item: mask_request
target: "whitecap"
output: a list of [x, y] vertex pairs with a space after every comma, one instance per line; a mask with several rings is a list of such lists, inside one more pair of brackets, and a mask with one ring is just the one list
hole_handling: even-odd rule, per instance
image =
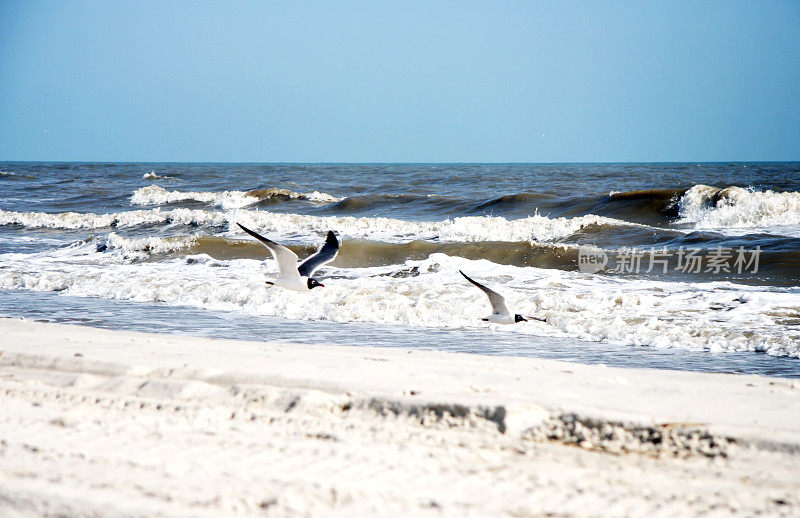
[[429, 222], [408, 221], [382, 217], [320, 216], [280, 213], [255, 210], [234, 210], [222, 212], [183, 208], [166, 210], [155, 208], [105, 214], [67, 212], [59, 213], [0, 211], [0, 224], [18, 224], [31, 228], [94, 229], [113, 226], [121, 228], [147, 224], [206, 226], [226, 226], [237, 234], [242, 234], [234, 224], [239, 222], [259, 232], [276, 234], [280, 237], [304, 238], [316, 242], [318, 234], [333, 230], [344, 236], [395, 242], [420, 239], [438, 241], [470, 242], [474, 241], [551, 242], [565, 238], [591, 225], [611, 225], [648, 228], [647, 226], [601, 216], [589, 215], [571, 218], [550, 218], [537, 214], [521, 219], [509, 220], [502, 217], [484, 216], [472, 216]]
[[275, 197], [284, 197], [292, 199], [303, 199], [316, 202], [329, 203], [341, 200], [328, 194], [316, 191], [309, 193], [299, 193], [283, 189], [262, 189], [250, 191], [197, 192], [177, 191], [169, 191], [155, 184], [134, 191], [129, 202], [133, 205], [159, 205], [189, 200], [212, 204], [225, 209], [241, 208], [253, 205], [265, 199]]
[[706, 185], [694, 185], [679, 200], [679, 217], [678, 224], [691, 224], [694, 229], [755, 229], [774, 230], [781, 235], [800, 235], [797, 231], [800, 226], [800, 192], [790, 192], [758, 191], [754, 189], [733, 186], [722, 189]]
[[147, 173], [145, 173], [142, 177], [142, 179], [150, 180], [165, 179], [172, 179], [175, 178], [170, 176], [164, 175], [165, 176], [158, 175], [155, 171], [151, 171]]
[[151, 209], [102, 214], [69, 212], [56, 213], [34, 212], [21, 212], [0, 210], [0, 225], [16, 224], [31, 228], [80, 229], [95, 229], [107, 227], [129, 227], [146, 224], [219, 225], [227, 225], [229, 220], [227, 214], [199, 210], [183, 209], [176, 209], [165, 211], [158, 209]]

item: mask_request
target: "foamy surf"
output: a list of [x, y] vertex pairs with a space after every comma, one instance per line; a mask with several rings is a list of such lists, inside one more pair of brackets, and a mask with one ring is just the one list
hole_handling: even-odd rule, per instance
[[79, 229], [96, 229], [114, 227], [129, 227], [158, 224], [194, 226], [203, 225], [211, 226], [227, 224], [228, 218], [224, 213], [190, 209], [173, 209], [163, 211], [157, 208], [102, 214], [70, 212], [55, 213], [35, 212], [23, 212], [0, 210], [0, 225], [20, 225], [27, 228], [42, 228], [74, 230]]
[[800, 192], [788, 192], [760, 191], [733, 186], [722, 189], [706, 185], [695, 185], [679, 199], [679, 218], [676, 223], [681, 224], [690, 224], [696, 229], [767, 229], [790, 235], [800, 235], [797, 228], [800, 224]]
[[363, 218], [330, 216], [324, 217], [247, 211], [238, 214], [241, 223], [252, 226], [261, 231], [288, 234], [303, 228], [319, 232], [335, 229], [345, 236], [393, 241], [413, 239], [448, 241], [505, 241], [509, 242], [528, 241], [539, 241], [548, 242], [562, 239], [590, 226], [609, 225], [644, 227], [644, 226], [604, 217], [591, 215], [573, 218], [550, 218], [536, 214], [523, 219], [509, 220], [502, 217], [470, 216], [430, 222], [415, 222], [381, 217]]
[[330, 203], [342, 200], [327, 194], [316, 191], [309, 193], [300, 193], [284, 189], [273, 188], [269, 189], [258, 189], [250, 191], [195, 192], [169, 191], [157, 185], [151, 185], [137, 189], [133, 193], [130, 200], [132, 205], [160, 205], [190, 200], [215, 205], [227, 210], [246, 207], [256, 204], [266, 199], [275, 198], [296, 199], [324, 203]]
[[336, 231], [344, 236], [394, 241], [416, 239], [446, 241], [537, 241], [550, 242], [565, 238], [588, 227], [602, 225], [647, 228], [647, 226], [594, 215], [571, 218], [550, 218], [537, 214], [523, 219], [509, 220], [501, 217], [475, 216], [461, 217], [442, 221], [422, 222], [407, 221], [390, 218], [361, 218], [346, 216], [316, 216], [245, 210], [233, 210], [224, 212], [182, 208], [163, 210], [157, 208], [106, 214], [76, 213], [57, 213], [0, 211], [0, 224], [16, 224], [31, 228], [77, 229], [97, 229], [107, 227], [132, 227], [140, 225], [159, 224], [193, 226], [225, 226], [234, 230], [236, 221], [264, 233], [275, 233], [279, 236], [309, 236], [311, 232]]
[[[410, 259], [423, 259], [434, 253], [441, 253], [473, 259], [485, 258], [498, 263], [522, 266], [551, 267], [574, 270], [576, 266], [580, 247], [576, 245], [536, 242], [501, 243], [495, 242], [437, 242], [417, 240], [395, 243], [349, 238], [344, 241], [333, 265], [344, 268], [358, 268], [401, 264]], [[259, 243], [249, 237], [224, 237], [197, 232], [188, 236], [183, 235], [164, 237], [153, 236], [139, 237], [123, 236], [112, 231], [105, 239], [99, 236], [92, 239], [98, 252], [118, 255], [128, 261], [155, 260], [184, 257], [192, 255], [205, 255], [221, 260], [264, 258], [270, 257], [269, 252]], [[300, 257], [314, 253], [320, 244], [310, 241], [306, 243], [287, 243], [288, 247]]]
[[165, 238], [153, 236], [137, 238], [124, 237], [112, 231], [107, 237], [104, 243], [98, 246], [104, 247], [108, 250], [121, 253], [122, 257], [128, 260], [139, 260], [146, 259], [158, 254], [164, 254], [180, 250], [184, 250], [193, 246], [202, 235], [198, 233], [190, 236], [177, 236]]
[[[466, 329], [487, 327], [479, 319], [487, 313], [488, 305], [484, 295], [460, 279], [458, 269], [472, 273], [502, 292], [515, 311], [547, 318], [547, 324], [533, 323], [497, 327], [496, 332], [562, 337], [648, 347], [675, 348], [716, 352], [753, 351], [778, 356], [800, 357], [800, 331], [782, 323], [794, 320], [800, 297], [796, 293], [739, 286], [728, 283], [674, 283], [599, 277], [572, 272], [508, 266], [435, 254], [424, 260], [380, 268], [325, 268], [318, 277], [328, 280], [325, 287], [308, 294], [296, 294], [265, 286], [264, 281], [276, 273], [273, 262], [244, 259], [218, 261], [206, 256], [193, 256], [187, 259], [132, 264], [128, 262], [82, 263], [80, 269], [69, 266], [79, 253], [37, 258], [7, 258], [0, 272], [0, 288], [55, 291], [68, 295], [179, 305], [299, 320], [378, 323], [423, 328]], [[111, 235], [109, 241], [123, 247], [126, 241]]]

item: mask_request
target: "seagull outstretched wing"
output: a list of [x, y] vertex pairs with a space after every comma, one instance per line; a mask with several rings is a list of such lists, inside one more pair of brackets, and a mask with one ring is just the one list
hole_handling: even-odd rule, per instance
[[247, 233], [262, 243], [265, 247], [269, 249], [276, 262], [277, 262], [280, 276], [288, 278], [300, 276], [297, 266], [298, 258], [296, 254], [286, 247], [260, 235], [238, 223], [236, 224]]
[[494, 314], [503, 315], [508, 315], [509, 311], [506, 307], [504, 297], [498, 293], [481, 284], [467, 276], [464, 272], [459, 270], [459, 271], [467, 280], [486, 293], [489, 299]]
[[329, 263], [335, 259], [339, 249], [339, 243], [333, 231], [329, 231], [327, 235], [326, 241], [317, 253], [307, 258], [298, 268], [300, 275], [310, 277], [314, 271], [323, 265]]

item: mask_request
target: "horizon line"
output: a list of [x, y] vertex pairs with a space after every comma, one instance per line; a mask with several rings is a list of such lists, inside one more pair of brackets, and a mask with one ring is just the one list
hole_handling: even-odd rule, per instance
[[633, 161], [545, 161], [539, 162], [517, 161], [478, 162], [462, 161], [403, 161], [395, 162], [365, 161], [310, 161], [306, 162], [298, 161], [210, 161], [154, 160], [145, 161], [125, 160], [7, 160], [3, 159], [0, 163], [34, 163], [75, 164], [86, 163], [96, 164], [103, 163], [126, 164], [253, 164], [276, 165], [412, 165], [522, 165], [593, 164], [719, 164], [730, 163], [734, 164], [757, 163], [800, 163], [800, 159], [786, 160], [705, 160]]

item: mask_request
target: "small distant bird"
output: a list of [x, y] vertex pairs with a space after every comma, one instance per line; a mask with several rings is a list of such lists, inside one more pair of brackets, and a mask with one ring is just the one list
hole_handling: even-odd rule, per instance
[[314, 271], [323, 265], [333, 261], [339, 251], [339, 243], [333, 231], [328, 232], [326, 241], [317, 253], [309, 257], [301, 264], [297, 265], [298, 259], [297, 255], [286, 247], [276, 243], [237, 223], [239, 227], [247, 233], [261, 242], [271, 253], [278, 265], [279, 273], [277, 278], [272, 281], [266, 281], [266, 284], [301, 292], [306, 292], [316, 287], [325, 287], [322, 283], [311, 277]]
[[533, 320], [546, 322], [546, 319], [530, 316], [523, 316], [519, 314], [512, 315], [506, 307], [504, 297], [498, 293], [472, 279], [463, 272], [459, 270], [460, 273], [471, 283], [483, 291], [487, 295], [492, 308], [492, 314], [485, 318], [480, 319], [483, 321], [487, 321], [491, 323], [502, 324], [511, 324]]

